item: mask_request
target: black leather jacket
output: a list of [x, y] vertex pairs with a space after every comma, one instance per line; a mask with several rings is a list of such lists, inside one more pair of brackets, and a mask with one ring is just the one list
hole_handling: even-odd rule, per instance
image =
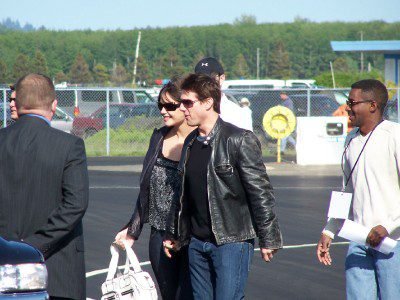
[[[274, 249], [282, 248], [282, 238], [277, 218], [274, 212], [275, 198], [262, 158], [260, 142], [252, 132], [237, 127], [219, 118], [210, 134], [212, 151], [207, 173], [207, 184], [212, 230], [218, 245], [233, 242], [238, 242], [254, 238], [258, 235], [260, 247]], [[175, 232], [174, 238], [179, 241], [182, 245], [187, 244], [190, 238], [190, 219], [187, 200], [184, 191], [185, 165], [190, 154], [190, 149], [199, 132], [195, 130], [186, 138], [183, 148], [179, 168], [183, 177], [180, 198], [173, 201], [170, 218], [167, 229], [170, 233]]]
[[128, 228], [128, 234], [136, 239], [138, 239], [142, 230], [143, 224], [148, 222], [149, 214], [149, 193], [150, 179], [152, 172], [154, 166], [159, 152], [162, 147], [164, 138], [170, 129], [170, 128], [165, 126], [159, 129], [155, 129], [151, 137], [148, 150], [143, 163], [143, 167], [140, 179], [140, 189], [138, 197], [136, 202], [136, 206], [133, 214], [128, 224], [122, 228]]

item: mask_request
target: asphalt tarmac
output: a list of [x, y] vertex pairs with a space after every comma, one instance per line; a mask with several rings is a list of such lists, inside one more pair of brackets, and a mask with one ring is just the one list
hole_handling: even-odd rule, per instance
[[[308, 245], [317, 243], [325, 221], [331, 191], [341, 187], [340, 166], [312, 166], [304, 167], [289, 163], [278, 164], [266, 163], [267, 170], [275, 190], [276, 200], [276, 211], [281, 226], [285, 248], [278, 252], [271, 263], [262, 262], [259, 251], [256, 251], [252, 264], [246, 290], [246, 299], [345, 299], [344, 261], [348, 245], [339, 244], [332, 246], [333, 265], [329, 267], [322, 266], [316, 259], [316, 245]], [[110, 257], [109, 246], [115, 235], [129, 221], [139, 190], [139, 180], [142, 158], [98, 158], [89, 160], [90, 192], [90, 204], [84, 219], [84, 228], [86, 252], [87, 298], [101, 299], [101, 284], [105, 279]], [[149, 227], [145, 225], [141, 237], [134, 245], [134, 249], [141, 262], [148, 262], [148, 249]], [[152, 273], [150, 265], [144, 265], [143, 269]], [[334, 242], [344, 242], [340, 238]]]

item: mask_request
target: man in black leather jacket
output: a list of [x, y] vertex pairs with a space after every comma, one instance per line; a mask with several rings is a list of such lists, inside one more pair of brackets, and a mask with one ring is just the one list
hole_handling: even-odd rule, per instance
[[185, 114], [185, 118], [189, 125], [199, 127], [186, 138], [179, 167], [182, 173], [182, 188], [179, 199], [173, 202], [168, 230], [172, 235], [163, 243], [167, 256], [181, 245], [189, 243], [189, 259], [192, 285], [195, 299], [242, 299], [254, 250], [254, 238], [258, 236], [263, 260], [270, 262], [273, 255], [282, 245], [282, 238], [277, 219], [273, 209], [275, 202], [273, 191], [263, 162], [260, 143], [253, 133], [225, 122], [219, 116], [219, 108], [221, 93], [219, 86], [215, 79], [203, 74], [190, 74], [184, 80], [181, 87], [182, 91], [180, 108]]

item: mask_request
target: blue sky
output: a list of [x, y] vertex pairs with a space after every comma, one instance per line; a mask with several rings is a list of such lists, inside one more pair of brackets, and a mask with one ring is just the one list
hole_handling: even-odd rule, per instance
[[40, 0], [36, 1], [28, 0], [0, 0], [0, 21], [9, 17], [15, 20], [19, 20], [22, 26], [27, 22], [37, 27], [43, 25], [47, 28], [68, 30], [77, 29], [123, 29], [144, 28], [148, 26], [155, 27], [210, 25], [225, 23], [231, 23], [243, 14], [255, 16], [258, 23], [281, 22], [292, 22], [298, 16], [318, 22], [329, 21], [360, 21], [383, 20], [387, 22], [393, 22], [400, 21], [400, 0], [280, 0], [229, 0], [225, 1], [211, 0], [190, 1], [176, 0], [163, 1], [149, 0], [142, 1], [126, 0]]

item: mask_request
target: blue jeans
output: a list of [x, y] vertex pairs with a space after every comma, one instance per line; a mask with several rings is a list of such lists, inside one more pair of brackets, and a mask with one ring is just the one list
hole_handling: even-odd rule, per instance
[[280, 148], [281, 152], [284, 152], [286, 150], [287, 142], [289, 142], [294, 148], [296, 145], [296, 141], [292, 135], [288, 135], [290, 136], [281, 139], [281, 143]]
[[192, 237], [189, 247], [189, 266], [194, 298], [204, 300], [215, 299], [220, 300], [225, 299], [229, 300], [236, 299], [244, 299], [244, 292], [247, 279], [252, 258], [254, 254], [254, 240], [250, 240], [241, 242], [230, 243], [218, 246], [210, 242], [204, 242]]
[[348, 300], [357, 299], [399, 299], [400, 295], [400, 242], [395, 248], [393, 253], [386, 255], [368, 247], [351, 242], [350, 244], [345, 264], [346, 268], [346, 291]]

